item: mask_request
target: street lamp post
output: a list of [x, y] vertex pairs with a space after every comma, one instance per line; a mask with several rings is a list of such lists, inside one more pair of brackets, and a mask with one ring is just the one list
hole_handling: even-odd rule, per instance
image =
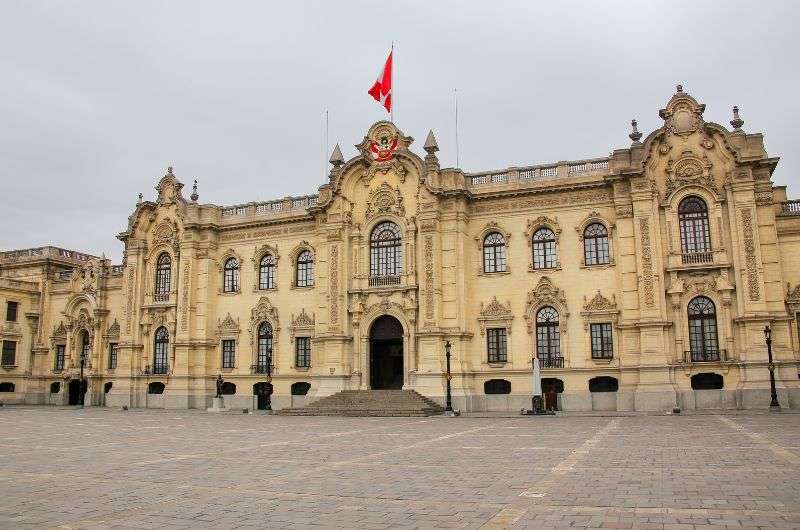
[[80, 397], [79, 402], [81, 407], [84, 407], [85, 391], [84, 372], [84, 368], [86, 360], [86, 355], [84, 351], [81, 351], [80, 358], [80, 379], [79, 387]]
[[446, 403], [445, 412], [453, 413], [452, 407], [451, 390], [451, 345], [449, 339], [445, 344], [446, 366]]
[[267, 389], [268, 391], [266, 397], [265, 410], [270, 411], [272, 410], [271, 403], [271, 396], [273, 387], [272, 382], [272, 361], [271, 354], [267, 354], [267, 381], [269, 385]]
[[771, 395], [770, 410], [777, 411], [781, 409], [778, 401], [775, 380], [774, 371], [775, 367], [773, 362], [772, 349], [771, 329], [770, 326], [765, 326], [764, 331], [765, 339], [767, 347], [768, 359], [768, 367], [770, 375], [770, 385]]

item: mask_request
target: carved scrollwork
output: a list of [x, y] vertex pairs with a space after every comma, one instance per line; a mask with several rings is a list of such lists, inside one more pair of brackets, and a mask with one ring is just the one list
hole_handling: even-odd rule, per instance
[[492, 328], [499, 327], [506, 328], [508, 334], [511, 335], [511, 323], [514, 318], [513, 314], [510, 308], [510, 301], [507, 306], [499, 302], [495, 296], [489, 304], [485, 305], [481, 303], [478, 319], [480, 326], [480, 333], [483, 337], [487, 328]]
[[535, 330], [536, 314], [539, 309], [545, 306], [553, 306], [559, 311], [561, 332], [565, 333], [567, 328], [566, 324], [569, 313], [565, 293], [554, 284], [547, 276], [542, 276], [534, 289], [528, 292], [524, 317], [530, 334]]
[[399, 188], [395, 188], [384, 181], [380, 186], [370, 192], [365, 213], [365, 222], [369, 222], [376, 217], [382, 215], [392, 214], [400, 218], [405, 217], [405, 208], [403, 205], [403, 198], [400, 192]]

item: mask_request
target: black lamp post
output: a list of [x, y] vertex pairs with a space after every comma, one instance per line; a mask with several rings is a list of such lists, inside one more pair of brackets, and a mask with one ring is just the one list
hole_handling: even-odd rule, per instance
[[84, 407], [85, 391], [84, 372], [84, 368], [86, 360], [86, 356], [85, 351], [81, 351], [80, 358], [80, 380], [79, 387], [80, 397], [79, 402], [81, 407]]
[[267, 354], [267, 381], [269, 385], [267, 389], [266, 402], [265, 406], [265, 410], [270, 411], [272, 410], [271, 403], [271, 396], [273, 387], [272, 382], [272, 361], [271, 354]]
[[445, 412], [453, 412], [452, 406], [451, 393], [451, 367], [450, 363], [451, 359], [451, 344], [449, 340], [445, 344], [446, 366], [446, 403]]
[[770, 375], [770, 384], [771, 396], [770, 409], [774, 411], [780, 410], [780, 406], [777, 397], [774, 372], [775, 367], [773, 361], [772, 350], [771, 346], [772, 342], [771, 335], [771, 330], [770, 326], [765, 326], [764, 331], [765, 339], [767, 347], [768, 359], [768, 367]]

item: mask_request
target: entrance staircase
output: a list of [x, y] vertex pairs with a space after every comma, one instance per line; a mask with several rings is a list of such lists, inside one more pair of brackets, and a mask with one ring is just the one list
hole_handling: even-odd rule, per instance
[[443, 413], [444, 409], [438, 404], [412, 390], [346, 390], [320, 399], [304, 407], [279, 410], [275, 412], [280, 415], [303, 416], [429, 416]]

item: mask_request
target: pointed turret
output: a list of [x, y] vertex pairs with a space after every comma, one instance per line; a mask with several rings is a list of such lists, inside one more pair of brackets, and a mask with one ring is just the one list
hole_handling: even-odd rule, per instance
[[337, 143], [334, 149], [329, 161], [332, 166], [337, 169], [345, 163], [339, 144]]
[[427, 153], [425, 159], [425, 163], [428, 171], [438, 171], [440, 166], [436, 153], [439, 149], [437, 141], [432, 130], [430, 129], [423, 147]]

